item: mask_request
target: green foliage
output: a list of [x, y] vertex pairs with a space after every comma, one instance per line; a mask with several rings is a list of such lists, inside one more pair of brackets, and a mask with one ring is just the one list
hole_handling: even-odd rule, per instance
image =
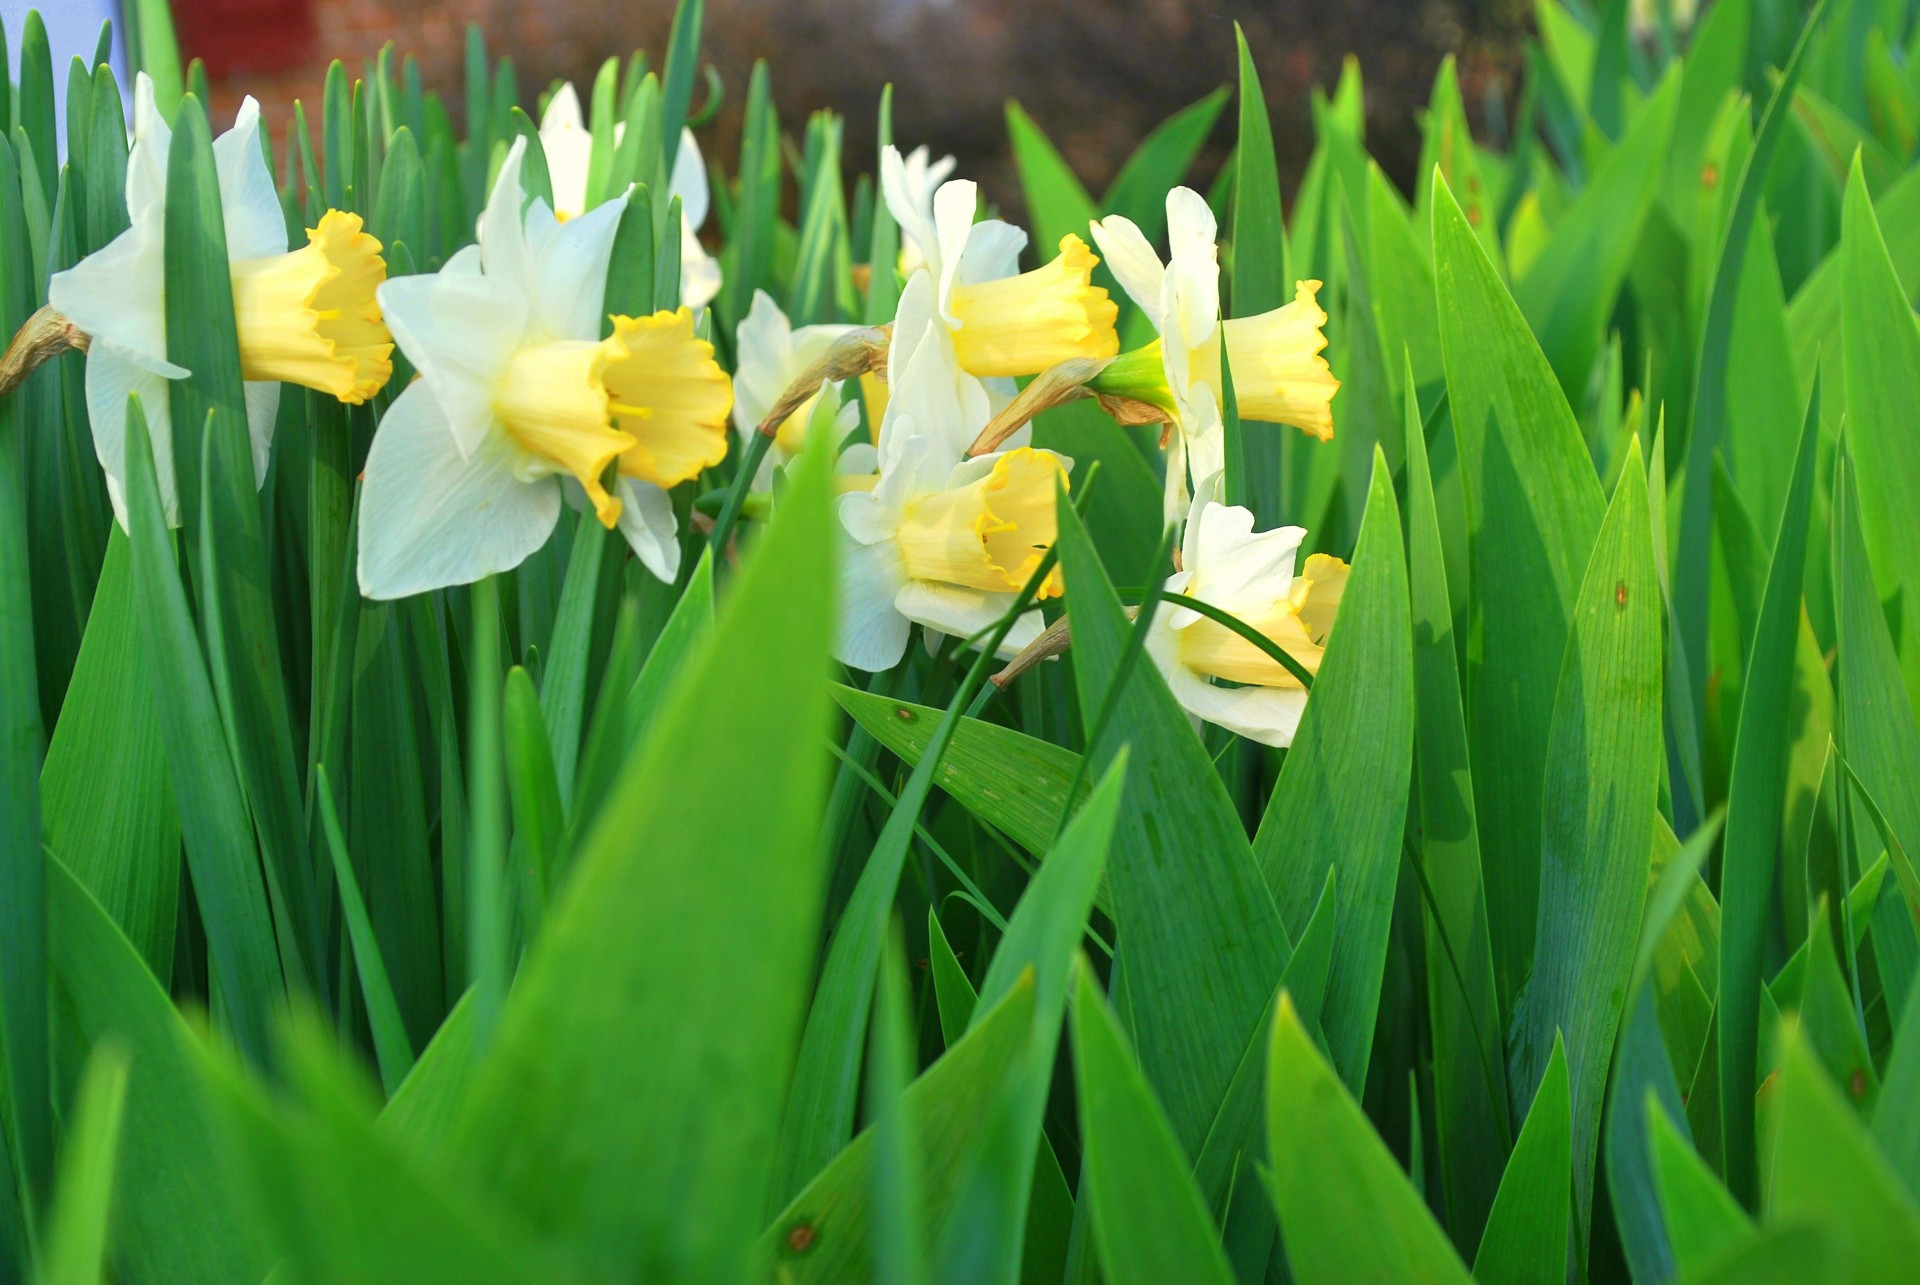
[[[1359, 62], [1291, 110], [1245, 38], [1217, 88], [1147, 134], [1103, 192], [1016, 102], [1005, 113], [1034, 263], [1103, 216], [1127, 217], [1166, 261], [1168, 192], [1209, 168], [1224, 315], [1271, 345], [1221, 361], [1223, 486], [1274, 543], [1228, 551], [1218, 509], [1164, 531], [1162, 425], [1111, 399], [1055, 404], [1036, 418], [1037, 445], [1072, 457], [1072, 502], [1025, 497], [1040, 559], [1004, 598], [949, 583], [974, 636], [922, 626], [884, 673], [829, 662], [859, 579], [857, 445], [916, 423], [886, 349], [914, 261], [863, 138], [913, 151], [884, 92], [874, 133], [829, 111], [782, 122], [766, 62], [743, 83], [738, 141], [710, 125], [732, 87], [701, 60], [705, 5], [683, 0], [664, 48], [600, 52], [583, 139], [539, 139], [539, 93], [473, 29], [451, 105], [402, 49], [340, 64], [266, 151], [291, 245], [331, 207], [363, 214], [394, 279], [460, 265], [509, 146], [524, 136], [529, 200], [581, 179], [610, 236], [600, 326], [674, 307], [706, 270], [684, 231], [683, 127], [704, 147], [719, 293], [693, 316], [748, 419], [794, 375], [760, 373], [749, 313], [875, 328], [835, 354], [836, 393], [805, 413], [806, 448], [731, 429], [724, 457], [645, 502], [671, 511], [678, 574], [658, 580], [596, 512], [567, 510], [517, 567], [395, 601], [363, 599], [357, 557], [370, 446], [427, 359], [404, 334], [393, 381], [362, 405], [257, 378], [231, 273], [238, 162], [178, 52], [166, 3], [125, 4], [125, 48], [173, 131], [164, 167], [130, 145], [114, 72], [77, 58], [63, 85], [40, 19], [3, 33], [19, 71], [0, 91], [0, 319], [9, 338], [58, 292], [49, 283], [136, 226], [128, 179], [153, 194], [155, 354], [188, 373], [131, 399], [124, 444], [93, 433], [114, 376], [111, 336], [50, 357], [0, 397], [0, 1277], [35, 1282], [440, 1280], [957, 1281], [1837, 1281], [1901, 1279], [1920, 1250], [1920, 538], [1911, 416], [1920, 395], [1920, 84], [1907, 5], [1713, 4], [1690, 28], [1669, 6], [1537, 0], [1517, 100], [1488, 111], [1466, 63], [1438, 67], [1411, 176], [1374, 161]], [[1318, 351], [1339, 383], [1333, 444], [1240, 413], [1313, 384]], [[1295, 352], [1269, 316], [1311, 275], [1329, 320]], [[1100, 263], [1126, 352], [1153, 341], [1155, 320]], [[954, 556], [1002, 528], [971, 512], [942, 529]], [[271, 448], [256, 461], [253, 422], [277, 394]]]

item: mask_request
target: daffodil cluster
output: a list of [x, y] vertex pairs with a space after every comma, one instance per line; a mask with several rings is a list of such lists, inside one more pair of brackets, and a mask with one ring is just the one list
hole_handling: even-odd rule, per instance
[[[730, 423], [758, 468], [735, 484], [767, 494], [811, 433], [832, 433], [840, 478], [841, 661], [868, 672], [899, 665], [917, 623], [931, 648], [948, 635], [975, 646], [1032, 590], [998, 650], [1011, 658], [1040, 638], [1044, 604], [1064, 591], [1058, 570], [1041, 577], [1073, 461], [1034, 445], [1015, 381], [1063, 367], [1094, 371], [1093, 388], [1165, 414], [1165, 520], [1186, 524], [1180, 569], [1164, 586], [1236, 617], [1313, 672], [1337, 607], [1347, 568], [1320, 554], [1296, 568], [1302, 528], [1256, 532], [1250, 511], [1218, 502], [1224, 463], [1222, 349], [1243, 415], [1330, 437], [1335, 380], [1326, 364], [1317, 282], [1301, 281], [1295, 301], [1258, 317], [1221, 319], [1215, 217], [1198, 193], [1179, 187], [1167, 196], [1170, 255], [1164, 263], [1136, 226], [1117, 214], [1090, 225], [1091, 238], [1158, 338], [1120, 355], [1116, 304], [1092, 278], [1100, 257], [1072, 233], [1036, 268], [1020, 270], [1027, 234], [980, 211], [976, 184], [948, 178], [953, 159], [883, 150], [880, 194], [903, 233], [897, 312], [886, 328], [795, 324], [762, 289], [732, 330], [730, 378], [707, 335], [721, 271], [695, 236], [709, 204], [703, 161], [690, 132], [682, 137], [672, 183], [682, 205], [680, 309], [610, 316], [604, 301], [627, 193], [593, 199], [592, 142], [571, 85], [552, 95], [539, 130], [554, 203], [528, 195], [522, 183], [529, 139], [518, 136], [501, 158], [471, 244], [430, 274], [387, 279], [383, 248], [351, 213], [328, 210], [292, 249], [249, 99], [214, 145], [257, 479], [265, 476], [283, 383], [378, 409], [358, 506], [357, 584], [366, 598], [391, 599], [473, 582], [515, 568], [547, 544], [568, 502], [620, 533], [647, 571], [666, 582], [679, 576], [683, 539], [672, 493], [727, 459]], [[146, 77], [139, 79], [127, 180], [129, 230], [52, 282], [50, 301], [91, 338], [86, 377], [89, 417], [117, 512], [124, 509], [126, 399], [142, 395], [167, 515], [178, 522], [166, 382], [189, 374], [169, 358], [163, 302], [168, 131]], [[1290, 741], [1307, 696], [1293, 672], [1219, 621], [1179, 605], [1159, 607], [1149, 624], [1148, 651], [1190, 713], [1270, 745]], [[396, 343], [416, 377], [388, 392]], [[843, 349], [874, 355], [848, 365]]]

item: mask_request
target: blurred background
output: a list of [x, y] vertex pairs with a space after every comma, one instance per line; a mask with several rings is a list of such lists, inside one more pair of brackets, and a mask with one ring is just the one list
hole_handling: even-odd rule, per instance
[[[894, 82], [896, 138], [951, 153], [1003, 211], [1020, 212], [1019, 187], [1008, 147], [1004, 103], [1016, 99], [1060, 148], [1090, 189], [1099, 192], [1151, 126], [1234, 78], [1234, 22], [1244, 26], [1268, 96], [1284, 186], [1290, 191], [1312, 148], [1310, 88], [1336, 82], [1344, 50], [1356, 51], [1365, 74], [1368, 147], [1405, 188], [1419, 154], [1417, 119], [1441, 58], [1455, 53], [1474, 126], [1500, 137], [1533, 7], [1525, 0], [708, 0], [704, 49], [724, 85], [725, 105], [702, 141], [709, 156], [736, 157], [741, 104], [754, 60], [767, 59], [784, 129], [796, 134], [814, 109], [830, 108], [846, 116], [846, 152], [861, 169], [872, 170], [874, 109], [884, 83]], [[388, 41], [418, 61], [426, 88], [438, 91], [459, 123], [465, 28], [479, 23], [492, 51], [513, 56], [528, 110], [552, 80], [573, 79], [584, 93], [603, 58], [645, 48], [658, 60], [667, 42], [674, 0], [172, 0], [183, 58], [203, 59], [214, 91], [215, 121], [227, 118], [244, 93], [258, 96], [276, 127], [283, 126], [295, 97], [317, 104], [328, 63], [342, 58], [352, 75]], [[59, 66], [72, 53], [90, 54], [103, 17], [113, 15], [118, 0], [39, 0]], [[1225, 159], [1233, 113], [1227, 112], [1195, 171], [1204, 183]], [[16, 39], [28, 0], [0, 0], [0, 13]]]

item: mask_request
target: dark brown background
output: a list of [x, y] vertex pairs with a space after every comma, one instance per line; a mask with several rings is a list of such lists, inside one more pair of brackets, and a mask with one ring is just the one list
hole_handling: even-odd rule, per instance
[[[728, 101], [708, 148], [731, 161], [748, 74], [756, 57], [767, 59], [784, 126], [796, 132], [810, 111], [830, 107], [846, 116], [849, 164], [871, 170], [875, 103], [888, 79], [895, 85], [895, 130], [900, 141], [952, 152], [1003, 208], [1018, 212], [1018, 187], [1006, 141], [1003, 103], [1016, 98], [1058, 144], [1096, 196], [1151, 126], [1235, 75], [1233, 24], [1244, 25], [1269, 99], [1283, 174], [1290, 189], [1311, 148], [1310, 86], [1334, 84], [1345, 52], [1357, 54], [1365, 77], [1369, 147], [1403, 184], [1417, 165], [1417, 118], [1441, 57], [1457, 52], [1470, 110], [1480, 122], [1491, 99], [1508, 95], [1530, 6], [1523, 0], [916, 0], [709, 0], [704, 53], [724, 77]], [[528, 101], [553, 78], [570, 77], [584, 90], [602, 58], [644, 47], [659, 61], [672, 20], [670, 0], [177, 0], [184, 53], [206, 55], [222, 101], [253, 91], [280, 121], [293, 97], [317, 100], [327, 61], [340, 56], [353, 71], [388, 39], [420, 60], [425, 81], [460, 115], [464, 29], [479, 22], [494, 54], [511, 53]], [[1233, 128], [1225, 120], [1197, 170], [1203, 182], [1224, 157]]]

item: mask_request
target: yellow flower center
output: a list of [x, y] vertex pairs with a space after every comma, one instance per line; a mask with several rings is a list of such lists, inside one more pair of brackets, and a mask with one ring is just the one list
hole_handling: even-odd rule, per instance
[[1244, 419], [1292, 425], [1324, 441], [1333, 438], [1333, 420], [1329, 403], [1340, 386], [1320, 352], [1327, 344], [1323, 329], [1328, 317], [1315, 301], [1320, 281], [1300, 281], [1294, 302], [1257, 316], [1228, 320], [1189, 356], [1192, 378], [1211, 387], [1217, 398], [1222, 396], [1218, 343], [1223, 329], [1239, 413]]
[[1063, 236], [1056, 259], [1037, 269], [1003, 279], [951, 288], [950, 309], [960, 324], [953, 335], [958, 363], [962, 369], [978, 377], [1034, 375], [1064, 360], [1079, 357], [1106, 358], [1118, 353], [1117, 308], [1105, 289], [1092, 285], [1089, 276], [1099, 260], [1077, 235]]
[[288, 253], [232, 264], [231, 273], [243, 378], [250, 381], [282, 381], [328, 393], [348, 404], [361, 404], [378, 392], [392, 375], [392, 340], [377, 303], [376, 290], [387, 274], [380, 241], [364, 231], [360, 216], [331, 209], [308, 234], [308, 246]]
[[[1023, 447], [999, 457], [990, 473], [964, 486], [923, 496], [909, 506], [897, 537], [907, 575], [912, 579], [959, 585], [994, 592], [1018, 592], [1056, 539], [1055, 481], [1068, 482], [1057, 456]], [[1058, 596], [1063, 588], [1057, 567], [1042, 585], [1038, 597]]]
[[[1331, 630], [1348, 577], [1348, 564], [1326, 554], [1311, 555], [1285, 595], [1248, 611], [1243, 607], [1233, 614], [1297, 659], [1310, 674], [1318, 674], [1326, 638]], [[1285, 667], [1236, 632], [1211, 619], [1201, 618], [1176, 631], [1179, 662], [1198, 673], [1237, 683], [1280, 688], [1298, 688], [1302, 685]], [[1189, 587], [1194, 596], [1200, 596], [1201, 585]]]
[[602, 479], [609, 463], [636, 445], [636, 438], [613, 427], [615, 408], [607, 381], [610, 366], [626, 355], [617, 333], [604, 341], [567, 340], [550, 342], [523, 349], [513, 357], [495, 395], [495, 409], [511, 437], [538, 461], [527, 469], [529, 477], [564, 471], [577, 479], [588, 494], [599, 520], [610, 529], [620, 517], [622, 502], [607, 491]]
[[613, 317], [614, 334], [607, 342], [618, 346], [622, 355], [607, 367], [605, 376], [615, 423], [630, 443], [620, 457], [620, 473], [668, 489], [723, 461], [728, 449], [727, 425], [733, 399], [731, 381], [713, 358], [712, 345], [694, 335], [692, 311], [684, 307], [641, 318]]

